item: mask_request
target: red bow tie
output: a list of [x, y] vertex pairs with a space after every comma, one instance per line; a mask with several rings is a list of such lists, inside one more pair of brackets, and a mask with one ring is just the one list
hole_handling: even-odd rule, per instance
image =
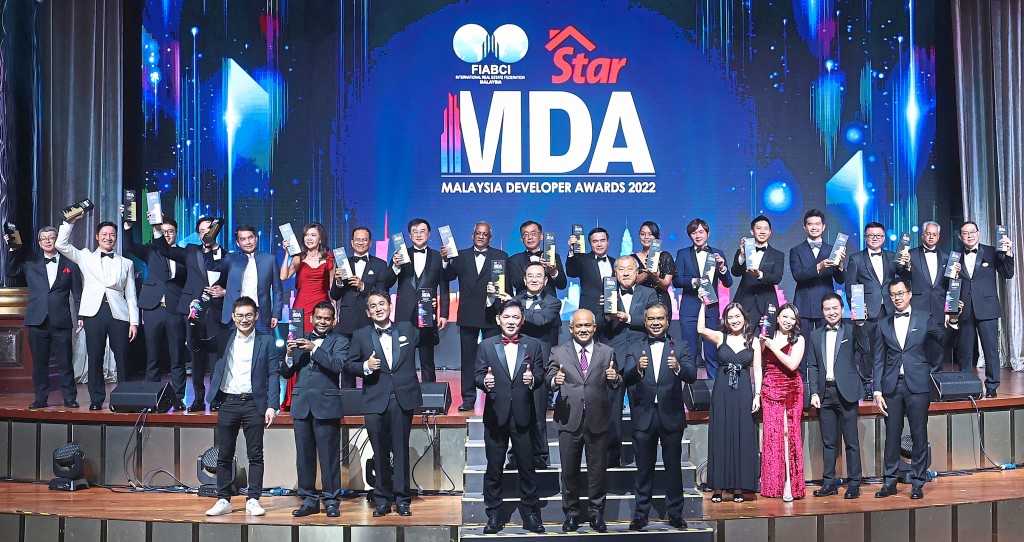
[[519, 337], [518, 335], [516, 336], [511, 338], [503, 336], [502, 339], [502, 343], [503, 345], [514, 344], [518, 344], [519, 342]]

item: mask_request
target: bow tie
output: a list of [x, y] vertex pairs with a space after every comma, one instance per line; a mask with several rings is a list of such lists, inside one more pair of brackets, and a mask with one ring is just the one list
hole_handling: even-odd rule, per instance
[[632, 287], [628, 288], [620, 288], [619, 291], [620, 295], [633, 295], [634, 292]]
[[410, 248], [411, 252], [415, 253], [426, 254], [427, 250], [426, 248], [419, 249], [415, 248]]
[[513, 337], [508, 337], [502, 336], [501, 340], [503, 345], [514, 344], [518, 345], [519, 341], [519, 336], [517, 335]]
[[539, 295], [528, 294], [524, 294], [523, 299], [526, 300], [535, 300], [539, 299]]
[[392, 330], [389, 326], [388, 328], [376, 328], [376, 330], [378, 334], [378, 336], [381, 336], [386, 335], [391, 336], [392, 332]]
[[758, 252], [764, 252], [766, 249], [766, 247], [755, 247], [755, 251]]
[[834, 327], [830, 326], [825, 326], [825, 331], [828, 332], [837, 332], [838, 330], [838, 326]]
[[484, 255], [486, 255], [487, 251], [487, 248], [481, 249], [474, 248], [474, 252], [479, 256]]
[[930, 249], [924, 248], [923, 251], [926, 254], [932, 254], [937, 253], [937, 249]]
[[218, 256], [220, 252], [220, 248], [214, 248], [207, 251], [210, 255], [214, 257]]
[[56, 263], [57, 259], [56, 255], [55, 257], [49, 258], [44, 258], [44, 260], [45, 264], [54, 263]]
[[361, 261], [363, 262], [367, 262], [368, 264], [368, 256], [364, 255], [365, 256], [353, 256], [349, 259], [353, 262]]
[[809, 244], [812, 249], [820, 249], [822, 245], [822, 243], [820, 242], [810, 242]]
[[974, 254], [978, 253], [978, 249], [976, 248], [968, 250], [967, 251], [966, 249], [965, 254]]
[[527, 254], [531, 256], [538, 257], [543, 257], [544, 253], [545, 252], [541, 251], [531, 252], [527, 251]]
[[656, 337], [648, 337], [648, 343], [651, 344], [659, 343], [663, 343], [665, 342], [667, 337], [663, 335], [664, 336]]
[[322, 339], [326, 338], [327, 334], [321, 334], [314, 331], [310, 333], [309, 340], [313, 341]]
[[706, 245], [704, 246], [699, 248], [695, 247], [695, 251], [699, 253], [700, 252], [708, 252], [708, 253], [712, 252], [711, 247]]
[[878, 252], [874, 253], [869, 253], [871, 257], [881, 257], [882, 253], [881, 252]]
[[100, 253], [101, 257], [108, 257], [112, 259], [114, 258], [115, 254], [111, 252], [110, 253], [102, 252]]
[[906, 312], [896, 312], [894, 316], [897, 318], [904, 317], [908, 317], [910, 316], [910, 312], [908, 311]]
[[608, 260], [608, 256], [604, 255], [596, 255], [595, 253], [595, 258], [598, 262], [602, 261], [606, 261]]

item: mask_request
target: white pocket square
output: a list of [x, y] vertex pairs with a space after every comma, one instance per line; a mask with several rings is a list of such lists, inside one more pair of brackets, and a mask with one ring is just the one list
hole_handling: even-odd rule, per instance
[[849, 339], [843, 339], [841, 342], [841, 344], [849, 342]]
[[914, 328], [910, 331], [914, 332], [918, 331], [918, 328]]

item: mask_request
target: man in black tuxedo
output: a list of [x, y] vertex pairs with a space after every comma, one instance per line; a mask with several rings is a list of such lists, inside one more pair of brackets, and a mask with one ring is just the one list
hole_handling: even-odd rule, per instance
[[362, 378], [364, 418], [375, 460], [376, 478], [374, 490], [374, 517], [386, 516], [395, 502], [397, 513], [402, 516], [411, 516], [409, 484], [409, 440], [413, 411], [422, 405], [422, 395], [416, 373], [415, 356], [419, 331], [409, 322], [390, 322], [391, 306], [390, 297], [386, 292], [376, 291], [368, 294], [366, 311], [373, 324], [356, 330], [351, 340], [345, 370], [348, 374]]
[[520, 496], [520, 512], [525, 530], [538, 533], [545, 531], [541, 520], [535, 475], [532, 434], [538, 418], [543, 419], [545, 410], [537, 410], [536, 395], [540, 394], [544, 369], [544, 356], [540, 341], [519, 333], [523, 323], [523, 306], [516, 300], [503, 302], [496, 319], [501, 334], [483, 340], [478, 351], [474, 382], [484, 392], [485, 400], [483, 413], [485, 449], [487, 461], [483, 492], [488, 519], [483, 533], [494, 534], [503, 529], [504, 523], [501, 517], [503, 466], [510, 439], [512, 452], [519, 466], [517, 474]]
[[[638, 271], [636, 261], [632, 256], [627, 255], [617, 259], [615, 263], [615, 276], [617, 281], [616, 304], [616, 313], [604, 313], [605, 327], [603, 343], [614, 349], [616, 359], [625, 359], [626, 354], [644, 341], [647, 331], [645, 313], [647, 306], [659, 299], [656, 290], [636, 283]], [[613, 467], [625, 466], [621, 457], [622, 427], [622, 417], [626, 386], [618, 386], [610, 391], [612, 404], [619, 407], [612, 409], [610, 422], [612, 430], [608, 447], [609, 456], [608, 464]], [[600, 300], [604, 305], [603, 294]]]
[[997, 276], [1004, 281], [1014, 276], [1012, 245], [1008, 236], [997, 241], [997, 247], [980, 244], [977, 224], [968, 220], [960, 227], [960, 238], [965, 248], [959, 276], [961, 280], [961, 299], [963, 306], [957, 357], [958, 364], [970, 366], [974, 362], [976, 341], [979, 337], [985, 358], [985, 377], [986, 397], [995, 398], [1000, 382], [1001, 361], [999, 356], [998, 323], [1002, 310], [997, 291]]
[[[835, 283], [842, 284], [846, 281], [842, 264], [845, 248], [836, 262], [829, 258], [834, 247], [822, 239], [826, 228], [824, 221], [824, 213], [817, 209], [810, 209], [804, 215], [804, 228], [807, 235], [806, 241], [794, 246], [789, 253], [789, 260], [791, 272], [796, 285], [793, 300], [801, 315], [801, 332], [806, 336], [823, 324], [823, 317], [820, 301], [825, 294], [835, 291]], [[806, 359], [800, 366], [801, 373], [806, 375]]]
[[[387, 262], [368, 253], [372, 240], [371, 231], [365, 227], [357, 227], [352, 230], [350, 245], [352, 253], [346, 262], [336, 262], [335, 277], [328, 295], [337, 302], [338, 312], [338, 323], [332, 332], [343, 336], [350, 340], [356, 330], [369, 325], [372, 321], [367, 316], [366, 307], [369, 294], [377, 290], [388, 291], [394, 284], [394, 274], [389, 272]], [[347, 388], [355, 388], [355, 378], [351, 375], [347, 374], [342, 376], [342, 385]], [[341, 278], [341, 265], [347, 265], [350, 273], [350, 278], [346, 281]]]
[[[601, 301], [604, 290], [604, 278], [614, 276], [614, 258], [608, 257], [609, 239], [608, 232], [604, 228], [596, 227], [590, 231], [588, 235], [591, 251], [584, 254], [574, 254], [573, 248], [576, 242], [575, 236], [570, 236], [568, 242], [570, 249], [565, 265], [567, 276], [579, 279], [580, 289], [579, 308], [588, 310], [595, 315], [603, 315], [603, 309]], [[602, 340], [604, 335], [604, 327], [602, 318], [595, 333], [598, 340]]]
[[670, 321], [670, 310], [659, 302], [655, 301], [646, 306], [644, 319], [646, 330], [645, 340], [634, 344], [626, 355], [622, 382], [631, 389], [631, 414], [634, 432], [633, 440], [636, 450], [637, 473], [635, 486], [636, 504], [633, 518], [629, 526], [630, 530], [641, 530], [648, 524], [658, 446], [660, 440], [665, 473], [666, 506], [669, 524], [676, 528], [685, 528], [687, 524], [683, 518], [683, 495], [681, 465], [682, 436], [686, 426], [685, 412], [683, 408], [682, 382], [692, 383], [696, 381], [697, 371], [685, 342], [676, 343], [667, 333]]
[[[702, 358], [708, 379], [716, 379], [718, 367], [718, 354], [716, 345], [712, 341], [700, 337], [696, 330], [697, 315], [704, 303], [697, 293], [701, 286], [700, 281], [707, 259], [712, 257], [714, 272], [710, 275], [711, 286], [716, 292], [720, 283], [730, 289], [734, 280], [726, 263], [724, 251], [708, 245], [709, 224], [701, 218], [695, 218], [687, 224], [687, 233], [694, 245], [678, 250], [675, 261], [677, 273], [672, 282], [680, 294], [679, 311], [679, 321], [683, 340], [689, 345], [690, 353], [698, 366]], [[715, 310], [706, 311], [706, 326], [711, 329], [717, 329], [720, 321], [719, 311], [716, 305]]]
[[520, 227], [520, 234], [525, 250], [509, 257], [507, 268], [507, 275], [512, 287], [517, 294], [526, 289], [525, 276], [526, 268], [533, 263], [541, 263], [548, 277], [544, 291], [551, 296], [557, 296], [557, 290], [565, 289], [567, 285], [567, 278], [560, 257], [556, 252], [554, 265], [551, 265], [542, 249], [542, 244], [544, 236], [541, 225], [537, 222], [531, 220], [523, 223]]
[[175, 410], [181, 412], [185, 410], [184, 400], [186, 389], [185, 346], [185, 319], [187, 312], [179, 312], [181, 293], [187, 277], [185, 266], [163, 256], [153, 248], [157, 238], [163, 238], [168, 246], [174, 245], [177, 237], [177, 222], [169, 217], [162, 217], [163, 223], [154, 226], [154, 242], [143, 246], [135, 242], [131, 222], [127, 221], [123, 223], [125, 234], [123, 238], [125, 251], [146, 263], [147, 274], [138, 298], [138, 307], [144, 311], [142, 315], [147, 359], [146, 380], [150, 382], [160, 382], [160, 358], [168, 355], [172, 388], [177, 398]]
[[449, 282], [443, 278], [442, 258], [439, 252], [427, 246], [431, 232], [430, 224], [425, 219], [415, 218], [408, 223], [407, 230], [413, 246], [408, 251], [412, 262], [404, 261], [400, 252], [396, 251], [393, 256], [385, 283], [392, 284], [397, 283], [395, 307], [395, 321], [406, 321], [418, 325], [417, 306], [421, 289], [429, 290], [436, 300], [440, 310], [436, 318], [436, 327], [419, 327], [419, 341], [417, 351], [419, 359], [421, 382], [436, 382], [434, 348], [439, 342], [439, 333], [447, 324], [450, 309]]
[[234, 326], [217, 334], [213, 339], [204, 341], [202, 348], [216, 351], [219, 357], [212, 374], [207, 400], [221, 404], [217, 417], [216, 438], [218, 445], [217, 470], [217, 502], [205, 514], [209, 516], [217, 516], [233, 512], [230, 502], [233, 461], [239, 428], [244, 434], [249, 465], [246, 510], [248, 515], [261, 516], [266, 513], [259, 501], [262, 491], [264, 467], [263, 446], [264, 430], [272, 424], [279, 406], [281, 353], [276, 346], [272, 334], [256, 331], [258, 316], [256, 301], [244, 296], [233, 302], [231, 314]]
[[[295, 518], [320, 513], [320, 500], [323, 499], [328, 517], [340, 517], [339, 500], [341, 491], [340, 458], [340, 418], [344, 415], [339, 388], [339, 377], [344, 368], [348, 352], [349, 340], [340, 335], [328, 333], [335, 322], [335, 308], [330, 302], [322, 301], [316, 305], [310, 317], [314, 331], [304, 337], [288, 341], [286, 358], [279, 374], [286, 379], [298, 374], [292, 393], [291, 411], [296, 447], [296, 460], [298, 479], [298, 494], [303, 500], [302, 505], [291, 513]], [[318, 455], [321, 474], [322, 490], [318, 497], [316, 490], [316, 469]]]
[[[219, 260], [227, 254], [217, 243], [216, 236], [207, 240], [213, 225], [213, 217], [200, 217], [196, 223], [196, 232], [202, 244], [190, 244], [183, 248], [168, 242], [163, 236], [155, 238], [151, 246], [160, 256], [184, 266], [186, 279], [178, 299], [177, 311], [186, 316], [187, 322], [186, 330], [188, 350], [192, 363], [193, 402], [188, 407], [188, 411], [204, 411], [206, 394], [205, 375], [208, 368], [213, 368], [217, 358], [215, 352], [207, 352], [199, 347], [202, 341], [214, 337], [223, 327], [220, 321], [223, 311], [224, 297], [226, 293], [227, 274], [207, 269], [205, 256], [208, 252], [213, 260]], [[217, 410], [219, 404], [213, 403], [210, 410]]]
[[[58, 229], [48, 226], [40, 229], [37, 235], [37, 243], [43, 254], [27, 253], [24, 247], [10, 248], [6, 272], [8, 278], [23, 277], [28, 286], [29, 298], [25, 310], [25, 323], [28, 328], [29, 344], [33, 362], [32, 382], [35, 400], [29, 405], [29, 409], [44, 408], [48, 406], [49, 384], [49, 361], [52, 354], [57, 366], [64, 405], [69, 408], [79, 408], [72, 358], [72, 331], [76, 324], [71, 304], [72, 297], [76, 308], [80, 303], [82, 292], [82, 274], [78, 266], [67, 258], [62, 258], [55, 247]], [[77, 325], [80, 330], [83, 324], [79, 319]], [[4, 235], [5, 241], [9, 242], [8, 236]]]
[[929, 480], [927, 458], [928, 436], [927, 428], [930, 399], [930, 379], [934, 366], [942, 362], [936, 358], [928, 359], [927, 342], [930, 336], [946, 345], [950, 344], [957, 326], [958, 314], [945, 317], [947, 325], [935, 322], [931, 314], [916, 314], [911, 307], [912, 292], [909, 279], [898, 278], [891, 281], [888, 289], [895, 313], [880, 320], [873, 340], [874, 370], [874, 400], [876, 406], [886, 418], [884, 458], [884, 485], [874, 496], [881, 499], [896, 494], [897, 472], [905, 415], [913, 442], [911, 464], [913, 478], [910, 499], [923, 499], [923, 485]]
[[[933, 221], [928, 221], [922, 224], [921, 237], [922, 245], [910, 250], [910, 266], [911, 280], [915, 293], [912, 303], [914, 310], [932, 315], [935, 321], [943, 320], [944, 315], [945, 298], [949, 281], [944, 275], [945, 266], [950, 254], [938, 247], [941, 231], [939, 224]], [[941, 358], [942, 362], [937, 370], [941, 370], [943, 364], [951, 362], [952, 349], [942, 348], [938, 341], [930, 340], [927, 349], [929, 358]]]
[[[488, 319], [487, 307], [489, 296], [487, 288], [491, 282], [493, 262], [498, 260], [506, 262], [506, 277], [508, 256], [504, 251], [489, 246], [492, 235], [490, 225], [485, 222], [479, 222], [474, 226], [472, 250], [460, 250], [458, 256], [449, 260], [447, 248], [442, 248], [441, 254], [446, 263], [445, 278], [450, 281], [457, 278], [459, 282], [459, 305], [457, 317], [460, 336], [461, 378], [462, 404], [458, 407], [458, 411], [471, 411], [475, 408], [476, 392], [473, 379], [479, 339], [481, 335], [485, 338], [497, 335], [499, 332], [493, 318]], [[505, 285], [505, 293], [512, 293], [507, 279]]]
[[[865, 317], [865, 331], [870, 338], [876, 336], [878, 321], [893, 312], [893, 304], [887, 293], [891, 281], [900, 278], [910, 279], [911, 275], [902, 261], [896, 262], [896, 253], [882, 248], [885, 241], [885, 227], [877, 222], [870, 222], [865, 226], [864, 237], [867, 248], [849, 255], [846, 267], [846, 292], [847, 300], [852, 300], [852, 285], [857, 284], [864, 285]], [[872, 368], [874, 361], [870, 356], [862, 356], [861, 371], [866, 375], [874, 374]], [[869, 400], [869, 394], [865, 392], [864, 400]]]
[[841, 297], [833, 291], [824, 295], [820, 303], [825, 325], [809, 333], [807, 341], [807, 377], [811, 405], [818, 410], [819, 426], [823, 444], [823, 486], [813, 492], [818, 497], [837, 495], [838, 489], [835, 467], [840, 436], [845, 443], [848, 484], [843, 498], [850, 499], [859, 498], [862, 471], [857, 423], [859, 401], [862, 396], [864, 379], [859, 368], [857, 354], [868, 354], [872, 353], [871, 338], [865, 333], [863, 324], [854, 325], [842, 322], [843, 304]]
[[732, 274], [740, 279], [739, 285], [732, 300], [738, 303], [747, 311], [751, 324], [756, 326], [765, 312], [768, 304], [779, 305], [776, 286], [781, 283], [785, 266], [784, 253], [768, 245], [768, 241], [772, 233], [770, 220], [761, 214], [750, 222], [750, 231], [755, 241], [755, 250], [749, 263], [744, 253], [744, 243], [745, 239], [741, 239], [740, 248], [736, 252], [731, 269]]
[[592, 529], [598, 532], [608, 532], [603, 516], [606, 494], [607, 447], [610, 436], [608, 420], [616, 410], [621, 412], [621, 405], [612, 404], [610, 390], [621, 385], [622, 380], [616, 369], [614, 349], [593, 339], [597, 328], [595, 316], [588, 309], [579, 309], [573, 313], [570, 322], [570, 330], [573, 340], [552, 348], [545, 376], [546, 385], [558, 393], [553, 418], [559, 432], [559, 446], [561, 466], [562, 505], [565, 518], [562, 528], [563, 532], [575, 532], [579, 526], [579, 492], [582, 454], [586, 453], [588, 475], [589, 522]]

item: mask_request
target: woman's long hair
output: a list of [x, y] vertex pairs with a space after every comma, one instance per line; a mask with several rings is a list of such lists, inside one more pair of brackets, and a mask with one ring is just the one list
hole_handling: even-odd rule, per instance
[[740, 303], [733, 302], [726, 307], [720, 322], [719, 330], [726, 336], [733, 334], [728, 324], [728, 314], [734, 309], [738, 309], [743, 318], [744, 324], [742, 334], [744, 341], [744, 348], [750, 348], [754, 338], [752, 328], [748, 314]]
[[[782, 311], [788, 309], [792, 311], [794, 315], [795, 322], [793, 327], [790, 331], [787, 340], [788, 344], [792, 345], [796, 343], [801, 335], [801, 323], [799, 309], [792, 303], [786, 303], [779, 308], [777, 315], [780, 315]], [[779, 331], [779, 323], [776, 319], [776, 328], [774, 331]]]
[[308, 252], [304, 239], [307, 232], [311, 229], [316, 229], [319, 234], [320, 239], [319, 244], [316, 250], [319, 254], [320, 260], [325, 260], [329, 251], [328, 249], [327, 236], [326, 231], [323, 225], [317, 222], [312, 222], [305, 225], [302, 230], [302, 234], [299, 240], [302, 245], [302, 253], [303, 255]]

